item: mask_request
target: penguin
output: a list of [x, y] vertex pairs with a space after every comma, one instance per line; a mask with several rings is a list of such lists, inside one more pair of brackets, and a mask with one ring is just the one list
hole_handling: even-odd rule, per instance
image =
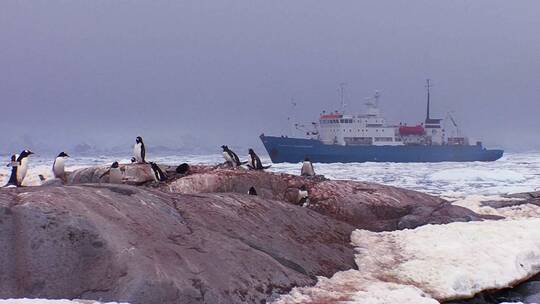
[[309, 158], [306, 157], [304, 160], [301, 170], [301, 176], [315, 176], [314, 168], [313, 167], [312, 163]]
[[136, 138], [136, 142], [133, 149], [133, 155], [137, 163], [146, 163], [145, 158], [146, 151], [145, 150], [145, 146], [143, 142], [143, 140], [141, 136], [139, 136]]
[[224, 145], [222, 145], [223, 153], [223, 155], [226, 161], [226, 163], [230, 164], [233, 168], [235, 168], [242, 165], [237, 154], [228, 148], [228, 146]]
[[248, 167], [253, 170], [262, 170], [267, 169], [271, 167], [271, 165], [265, 166], [263, 166], [260, 159], [254, 151], [253, 149], [249, 149], [248, 153], [249, 151], [250, 160], [248, 164]]
[[134, 157], [131, 158], [131, 163], [136, 163], [136, 158]]
[[304, 185], [303, 185], [299, 188], [298, 197], [298, 204], [303, 205], [301, 206], [306, 206], [307, 203], [309, 203], [309, 195], [307, 189], [308, 188]]
[[123, 181], [122, 171], [120, 169], [119, 164], [117, 161], [113, 162], [109, 169], [100, 176], [100, 179], [104, 177], [104, 176], [108, 174], [109, 176], [109, 183], [117, 184], [121, 184]]
[[187, 174], [189, 172], [190, 168], [190, 167], [187, 163], [183, 163], [176, 168], [176, 172], [180, 174]]
[[18, 161], [17, 163], [18, 154], [14, 154], [11, 156], [10, 163], [6, 166], [11, 167], [11, 174], [9, 179], [7, 183], [4, 187], [17, 187], [17, 179]]
[[255, 188], [253, 186], [251, 187], [250, 188], [248, 192], [249, 195], [252, 195], [257, 196], [257, 192]]
[[62, 153], [59, 153], [55, 160], [53, 164], [53, 171], [54, 177], [62, 180], [65, 181], [65, 160], [70, 156], [64, 152], [60, 152]]
[[157, 182], [162, 182], [167, 180], [168, 178], [165, 174], [157, 164], [153, 162], [150, 162], [151, 167], [153, 174], [154, 180]]
[[28, 150], [23, 150], [17, 158], [16, 162], [17, 164], [17, 171], [16, 176], [17, 186], [22, 186], [22, 183], [26, 175], [28, 168], [28, 157], [33, 154], [34, 154], [32, 151]]

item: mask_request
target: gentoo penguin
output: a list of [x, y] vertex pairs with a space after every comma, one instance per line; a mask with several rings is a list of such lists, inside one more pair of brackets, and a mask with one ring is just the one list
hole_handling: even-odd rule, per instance
[[301, 170], [301, 176], [315, 176], [315, 172], [314, 171], [313, 166], [309, 158], [306, 157], [304, 160]]
[[145, 155], [146, 151], [145, 150], [145, 146], [143, 142], [143, 140], [141, 136], [139, 136], [136, 138], [136, 142], [133, 149], [133, 155], [137, 163], [145, 163]]
[[176, 172], [180, 174], [187, 174], [189, 172], [190, 168], [190, 166], [186, 163], [182, 163], [176, 168]]
[[32, 151], [28, 150], [23, 150], [17, 158], [16, 162], [17, 164], [17, 175], [16, 173], [17, 186], [21, 186], [24, 179], [26, 175], [28, 168], [28, 158], [31, 154], [35, 154]]
[[153, 174], [154, 180], [157, 182], [162, 182], [167, 180], [168, 178], [165, 174], [157, 164], [153, 162], [150, 162], [151, 167]]
[[305, 206], [309, 201], [308, 193], [307, 188], [305, 185], [303, 185], [299, 188], [298, 197], [298, 204]]
[[233, 168], [235, 168], [242, 165], [237, 154], [228, 148], [228, 146], [224, 145], [222, 147], [223, 151], [223, 155], [225, 159], [226, 163], [230, 164]]
[[251, 187], [250, 188], [248, 192], [249, 195], [252, 195], [257, 196], [257, 192], [255, 188], [253, 186]]
[[18, 154], [13, 154], [11, 157], [10, 162], [7, 166], [12, 168], [10, 177], [5, 187], [16, 187], [17, 185], [17, 179], [18, 161], [17, 163]]
[[249, 149], [249, 154], [250, 160], [248, 164], [248, 167], [253, 170], [262, 170], [266, 169], [270, 167], [270, 165], [266, 166], [263, 166], [260, 159], [257, 155], [253, 150], [254, 149]]
[[112, 164], [108, 170], [100, 176], [100, 179], [104, 177], [104, 176], [108, 174], [109, 176], [109, 183], [119, 184], [123, 182], [123, 179], [122, 172], [119, 167], [119, 163], [116, 161], [112, 163]]
[[55, 160], [53, 164], [53, 173], [55, 178], [61, 179], [65, 181], [65, 160], [70, 156], [64, 152], [60, 152], [62, 153], [59, 153]]

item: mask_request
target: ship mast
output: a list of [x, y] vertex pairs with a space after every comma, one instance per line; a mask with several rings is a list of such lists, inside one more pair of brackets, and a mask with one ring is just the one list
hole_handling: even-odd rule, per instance
[[433, 86], [430, 83], [430, 78], [426, 79], [426, 86], [425, 86], [427, 90], [427, 107], [426, 120], [426, 124], [430, 119], [430, 88]]
[[346, 83], [342, 82], [341, 84], [340, 82], [340, 90], [339, 88], [340, 96], [340, 100], [342, 112], [344, 115], [346, 105], [345, 102], [344, 95], [345, 87]]

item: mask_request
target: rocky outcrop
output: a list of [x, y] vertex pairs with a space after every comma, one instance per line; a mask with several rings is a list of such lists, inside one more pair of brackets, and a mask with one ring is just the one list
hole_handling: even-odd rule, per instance
[[[109, 176], [107, 173], [109, 166], [97, 166], [95, 167], [91, 167], [79, 169], [72, 172], [67, 172], [67, 184], [99, 183], [109, 183]], [[151, 169], [149, 164], [120, 164], [120, 169], [123, 175], [125, 184], [140, 185], [154, 180]]]
[[202, 167], [196, 167], [190, 175], [172, 181], [161, 186], [163, 190], [176, 193], [201, 193], [228, 192], [247, 193], [251, 186], [255, 187], [258, 194], [265, 198], [286, 201], [294, 204], [298, 203], [298, 190], [302, 185], [307, 188], [309, 195], [309, 201], [305, 206], [310, 209], [339, 220], [344, 221], [358, 228], [377, 231], [413, 228], [427, 224], [441, 224], [459, 221], [465, 221], [501, 218], [496, 216], [479, 215], [465, 208], [452, 205], [448, 201], [425, 194], [389, 186], [363, 182], [338, 180], [328, 180], [322, 177], [309, 178], [285, 174], [280, 174], [257, 171], [236, 170]]
[[[297, 286], [315, 285], [317, 276], [331, 276], [337, 272], [356, 268], [349, 237], [354, 229], [361, 228], [373, 231], [392, 230], [459, 221], [479, 220], [486, 217], [438, 198], [408, 190], [362, 182], [328, 180], [320, 176], [309, 178], [269, 172], [225, 169], [219, 166], [192, 166], [187, 174], [177, 174], [174, 166], [160, 166], [169, 176], [168, 182], [154, 183], [149, 164], [121, 165], [125, 185], [107, 185], [106, 167], [96, 167], [77, 170], [68, 174], [66, 186], [56, 185], [0, 190], [0, 277], [0, 297], [82, 298], [135, 303], [258, 303], [271, 300]], [[299, 201], [299, 188], [305, 188], [309, 194], [309, 201]], [[250, 187], [254, 187], [259, 196], [246, 195]]]
[[[321, 176], [309, 178], [287, 174], [224, 168], [220, 166], [191, 166], [190, 172], [185, 175], [176, 175], [175, 167], [160, 165], [170, 178], [168, 182], [154, 185], [164, 191], [174, 193], [189, 194], [212, 193], [237, 193], [246, 194], [251, 187], [255, 188], [259, 196], [263, 198], [288, 202], [292, 204], [299, 204], [299, 188], [305, 186], [309, 194], [309, 200], [304, 206], [319, 213], [350, 224], [358, 228], [377, 231], [413, 228], [427, 224], [441, 224], [459, 221], [466, 221], [486, 219], [497, 219], [501, 217], [486, 215], [479, 215], [466, 208], [452, 205], [448, 201], [425, 194], [389, 186], [356, 181], [328, 180]], [[138, 185], [152, 183], [153, 177], [148, 164], [129, 164], [120, 166], [124, 174], [125, 183]], [[107, 182], [107, 177], [99, 178], [107, 168], [101, 167], [95, 167], [77, 170], [68, 175], [68, 184]]]
[[328, 276], [337, 271], [354, 268], [353, 252], [349, 244], [350, 234], [354, 227], [308, 209], [283, 202], [245, 195], [227, 193], [217, 194], [179, 195], [145, 187], [101, 184], [95, 185], [37, 187], [0, 189], [0, 298], [18, 297], [99, 299], [103, 301], [126, 301], [132, 303], [260, 303], [295, 286], [312, 285], [318, 275]]

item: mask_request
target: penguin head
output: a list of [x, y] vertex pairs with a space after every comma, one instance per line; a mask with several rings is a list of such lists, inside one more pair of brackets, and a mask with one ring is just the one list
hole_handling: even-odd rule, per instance
[[136, 139], [136, 143], [142, 143], [143, 141], [142, 137], [141, 136], [137, 136]]
[[303, 185], [298, 189], [302, 191], [307, 191], [307, 187], [304, 185]]
[[222, 151], [227, 151], [228, 150], [228, 146], [224, 145], [223, 145], [220, 147], [224, 150]]
[[131, 163], [135, 163], [136, 162], [136, 158], [134, 157], [131, 158]]
[[69, 155], [68, 154], [64, 152], [60, 152], [57, 157], [69, 157]]
[[29, 155], [34, 154], [31, 150], [23, 150], [19, 156], [20, 157], [17, 159], [22, 159], [29, 156]]
[[309, 158], [310, 157], [305, 157], [304, 162], [311, 162]]
[[119, 163], [116, 161], [112, 163], [111, 168], [119, 168]]
[[250, 148], [248, 151], [249, 154], [251, 155], [255, 154], [254, 150]]
[[176, 172], [180, 174], [184, 174], [188, 173], [190, 168], [188, 164], [186, 163], [184, 163], [180, 165], [176, 168]]

